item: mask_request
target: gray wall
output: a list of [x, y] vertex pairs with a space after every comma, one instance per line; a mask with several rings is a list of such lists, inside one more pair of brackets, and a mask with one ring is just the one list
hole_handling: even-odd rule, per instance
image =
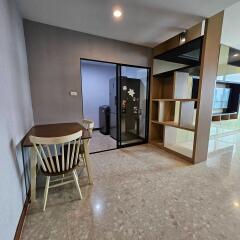
[[24, 23], [26, 42], [28, 55], [29, 69], [31, 88], [34, 116], [35, 124], [44, 123], [78, 121], [82, 119], [82, 97], [80, 94], [74, 98], [68, 94], [71, 89], [80, 92], [81, 87], [80, 76], [80, 58], [84, 58], [143, 66], [151, 66], [151, 58], [152, 50], [148, 48], [95, 36], [87, 34], [51, 26], [26, 20]]
[[23, 173], [23, 166], [21, 148], [19, 143], [23, 137], [32, 125], [33, 121], [32, 108], [29, 83], [28, 74], [26, 53], [24, 37], [23, 31], [22, 20], [16, 8], [15, 0], [0, 0], [0, 88], [1, 92], [0, 97], [0, 174], [1, 178], [0, 185], [0, 239], [7, 240], [13, 239], [26, 196]]
[[81, 61], [81, 72], [82, 84], [83, 106], [83, 118], [90, 119], [94, 121], [94, 127], [99, 129], [99, 107], [102, 105], [109, 105], [109, 79], [116, 77], [116, 64], [103, 64], [98, 62], [86, 61]]

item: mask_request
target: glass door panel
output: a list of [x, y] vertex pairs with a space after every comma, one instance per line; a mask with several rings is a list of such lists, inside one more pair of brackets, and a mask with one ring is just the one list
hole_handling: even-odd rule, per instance
[[118, 93], [119, 103], [119, 112], [118, 126], [119, 130], [118, 133], [119, 146], [124, 146], [137, 144], [147, 142], [148, 108], [149, 70], [150, 69], [146, 68], [127, 66], [121, 65], [120, 67], [118, 83], [119, 89]]

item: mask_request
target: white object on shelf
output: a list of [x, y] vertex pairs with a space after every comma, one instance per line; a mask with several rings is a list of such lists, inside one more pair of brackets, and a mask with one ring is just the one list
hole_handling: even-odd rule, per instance
[[189, 73], [181, 72], [176, 72], [178, 71], [174, 72], [174, 89], [173, 98], [178, 99], [187, 99], [191, 98], [191, 93], [190, 89], [192, 89], [192, 82], [190, 76], [189, 78]]
[[181, 102], [180, 113], [179, 121], [180, 127], [184, 127], [189, 128], [193, 127], [194, 117], [194, 106], [195, 102], [193, 101], [190, 101], [186, 102]]
[[175, 107], [174, 120], [175, 123], [179, 123], [180, 113], [181, 102], [180, 101], [176, 101], [175, 103]]
[[165, 109], [166, 107], [165, 102], [159, 101], [158, 104], [158, 120], [159, 122], [163, 122], [165, 120], [164, 115], [165, 117]]
[[177, 128], [165, 126], [164, 137], [164, 147], [171, 146], [176, 144], [177, 134]]

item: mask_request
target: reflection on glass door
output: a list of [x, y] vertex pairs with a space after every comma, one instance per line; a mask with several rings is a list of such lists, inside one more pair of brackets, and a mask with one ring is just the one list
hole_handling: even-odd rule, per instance
[[149, 70], [150, 69], [146, 68], [127, 66], [121, 65], [119, 70], [118, 87], [119, 110], [118, 117], [118, 138], [119, 146], [123, 146], [132, 145], [140, 143], [143, 143], [147, 141], [147, 129], [148, 121], [147, 123], [148, 103], [148, 86]]

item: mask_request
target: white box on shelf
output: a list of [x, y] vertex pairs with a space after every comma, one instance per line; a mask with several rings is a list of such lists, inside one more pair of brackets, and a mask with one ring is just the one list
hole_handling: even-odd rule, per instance
[[180, 113], [179, 119], [179, 123], [181, 127], [192, 128], [193, 128], [194, 124], [194, 106], [195, 102], [193, 101], [188, 101], [184, 102], [181, 102]]

